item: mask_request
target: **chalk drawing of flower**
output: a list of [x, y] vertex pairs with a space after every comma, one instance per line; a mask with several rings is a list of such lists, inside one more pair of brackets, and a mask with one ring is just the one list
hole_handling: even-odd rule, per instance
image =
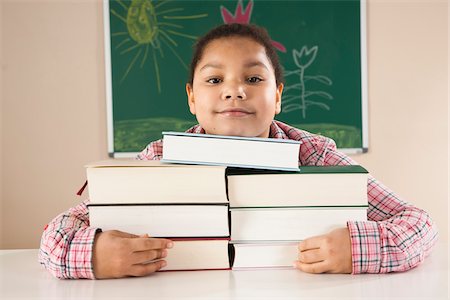
[[[306, 71], [314, 62], [316, 60], [319, 48], [317, 45], [310, 48], [303, 46], [300, 51], [293, 49], [292, 54], [295, 65], [299, 68], [295, 70], [289, 71], [285, 71], [285, 76], [298, 75], [298, 83], [284, 87], [285, 96], [283, 98], [283, 112], [290, 112], [296, 110], [301, 110], [302, 116], [305, 120], [307, 108], [314, 105], [326, 110], [330, 110], [330, 106], [327, 104], [322, 102], [322, 100], [332, 100], [333, 96], [325, 91], [319, 90], [307, 90], [307, 82], [313, 80], [329, 86], [333, 83], [329, 77], [322, 75], [306, 75]], [[294, 93], [290, 93], [292, 90]]]

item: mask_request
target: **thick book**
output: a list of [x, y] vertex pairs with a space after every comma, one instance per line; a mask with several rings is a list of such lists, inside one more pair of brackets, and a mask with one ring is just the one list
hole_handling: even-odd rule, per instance
[[232, 267], [233, 270], [239, 270], [263, 268], [293, 268], [294, 261], [298, 259], [298, 242], [290, 241], [287, 242], [283, 241], [277, 241], [273, 242], [264, 242], [242, 243], [232, 243], [234, 252]]
[[173, 248], [167, 250], [169, 255], [165, 258], [167, 265], [159, 271], [186, 270], [213, 270], [230, 269], [229, 250], [229, 238], [223, 238], [221, 239], [171, 239], [174, 243]]
[[89, 214], [90, 226], [100, 228], [103, 230], [118, 230], [134, 234], [148, 234], [153, 237], [229, 237], [228, 204], [169, 205], [114, 205], [88, 204]]
[[219, 165], [263, 169], [286, 170], [298, 170], [298, 162], [300, 142], [291, 140], [266, 138], [244, 137], [213, 135], [176, 132], [163, 132], [163, 144], [164, 148], [162, 161], [169, 163]]
[[165, 164], [158, 161], [120, 160], [106, 160], [86, 165], [87, 178], [88, 182], [90, 201], [94, 204], [146, 203], [227, 203], [225, 176], [225, 166], [210, 166]]
[[277, 240], [290, 241], [296, 241], [305, 239], [313, 236], [325, 234], [334, 229], [341, 227], [346, 227], [347, 221], [367, 221], [367, 206], [361, 207], [310, 207], [312, 208], [300, 207], [266, 208], [244, 208], [230, 209], [231, 213], [231, 240], [235, 242], [244, 241], [273, 241]]
[[227, 169], [228, 198], [230, 202], [230, 207], [260, 207], [293, 206], [359, 206], [368, 204], [367, 191], [368, 171], [361, 166], [355, 165], [347, 166], [301, 166], [299, 172], [288, 172], [231, 168]]

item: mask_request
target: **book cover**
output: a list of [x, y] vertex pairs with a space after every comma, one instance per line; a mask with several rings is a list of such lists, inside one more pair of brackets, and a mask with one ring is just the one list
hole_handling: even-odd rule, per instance
[[213, 270], [225, 270], [230, 269], [229, 242], [229, 238], [189, 238], [179, 239], [171, 239], [174, 244], [173, 248], [168, 249], [168, 254], [166, 258], [167, 265], [159, 271], [174, 271]]
[[229, 237], [228, 205], [224, 204], [203, 204], [193, 205], [168, 204], [160, 205], [130, 204], [114, 205], [88, 204], [89, 214], [90, 226], [100, 228], [103, 230], [118, 230], [135, 234], [148, 234], [153, 237], [163, 237], [167, 238], [176, 237]]
[[171, 163], [179, 163], [217, 165], [265, 169], [286, 170], [298, 170], [298, 158], [300, 146], [300, 142], [291, 140], [264, 138], [241, 137], [175, 132], [163, 132], [163, 139], [164, 149], [162, 162]]
[[158, 161], [118, 160], [106, 160], [86, 165], [89, 193], [91, 204], [149, 203], [228, 203], [226, 192], [225, 171], [225, 166], [207, 166], [172, 164], [165, 164]]
[[271, 207], [294, 206], [367, 206], [367, 193], [368, 171], [358, 165], [351, 166], [301, 166], [299, 171], [293, 172], [288, 172], [265, 170], [230, 168], [226, 169], [228, 198], [230, 202], [230, 207]]
[[296, 241], [305, 239], [310, 237], [327, 233], [332, 230], [341, 227], [345, 227], [347, 222], [351, 220], [358, 221], [363, 221], [367, 220], [367, 206], [365, 207], [317, 207], [313, 208], [295, 207], [271, 208], [242, 208], [230, 209], [231, 213], [231, 240], [235, 242], [242, 241], [274, 241], [278, 240], [291, 241]]
[[233, 270], [240, 270], [264, 268], [293, 268], [293, 263], [298, 257], [298, 241], [274, 241], [272, 242], [244, 242], [238, 243], [232, 242], [234, 252], [232, 267]]

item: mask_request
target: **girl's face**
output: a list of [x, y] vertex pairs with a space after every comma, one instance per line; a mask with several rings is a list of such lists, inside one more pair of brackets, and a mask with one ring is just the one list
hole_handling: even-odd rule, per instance
[[233, 37], [229, 38], [222, 38], [211, 41], [204, 49], [203, 54], [194, 71], [193, 85], [187, 84], [186, 89], [191, 113], [195, 115], [199, 123], [204, 129], [207, 134], [228, 135], [254, 137], [268, 137], [271, 123], [275, 115], [281, 111], [281, 96], [283, 88], [283, 83], [277, 87], [274, 71], [263, 46], [249, 38], [241, 37]]

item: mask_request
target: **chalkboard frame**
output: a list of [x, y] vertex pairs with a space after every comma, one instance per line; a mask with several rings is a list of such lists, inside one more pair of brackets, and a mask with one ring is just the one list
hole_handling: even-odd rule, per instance
[[[115, 158], [126, 158], [135, 157], [140, 152], [117, 152], [114, 147], [114, 129], [113, 106], [112, 70], [111, 53], [111, 39], [110, 16], [110, 11], [109, 0], [103, 0], [104, 41], [105, 75], [107, 130], [107, 140], [108, 156]], [[359, 0], [360, 4], [360, 48], [361, 70], [361, 106], [362, 122], [361, 126], [362, 132], [362, 148], [339, 148], [339, 151], [349, 154], [364, 153], [368, 152], [369, 147], [368, 124], [368, 94], [367, 59], [367, 33], [366, 0]]]

